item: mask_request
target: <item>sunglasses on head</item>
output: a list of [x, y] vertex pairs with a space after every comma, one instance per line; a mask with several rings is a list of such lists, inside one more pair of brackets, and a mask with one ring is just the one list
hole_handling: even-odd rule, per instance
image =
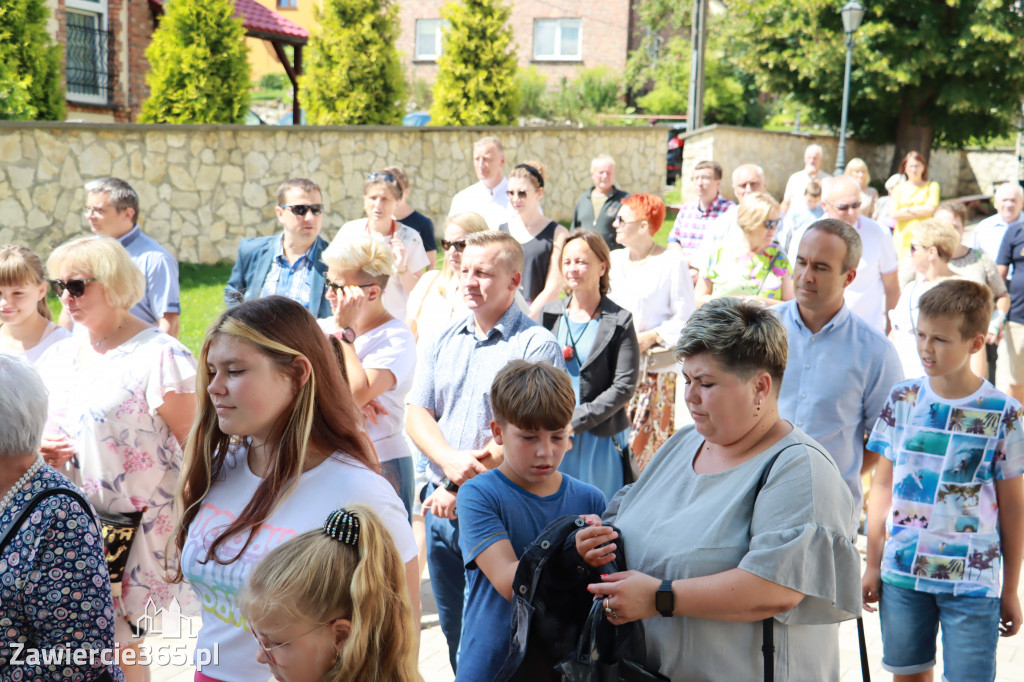
[[459, 252], [465, 251], [466, 243], [465, 239], [457, 240], [452, 240], [450, 241], [442, 238], [440, 242], [444, 251], [446, 251], [453, 247]]
[[66, 290], [72, 298], [77, 298], [84, 295], [86, 286], [89, 283], [96, 281], [96, 277], [87, 279], [73, 279], [64, 281], [55, 279], [49, 281], [56, 297], [60, 298]]
[[520, 190], [516, 191], [510, 190], [506, 190], [506, 193], [509, 198], [514, 198], [518, 196], [519, 199], [524, 199], [528, 194], [528, 190]]
[[373, 172], [367, 174], [366, 179], [369, 182], [377, 181], [379, 180], [392, 183], [397, 183], [397, 179], [394, 174], [389, 173]]
[[297, 216], [301, 217], [305, 216], [308, 211], [311, 211], [314, 216], [318, 216], [322, 214], [323, 210], [323, 204], [312, 204], [308, 205], [304, 204], [297, 204], [293, 205], [286, 205], [280, 206], [281, 209], [288, 210]]
[[333, 282], [325, 277], [325, 284], [324, 289], [325, 293], [329, 289], [333, 290], [337, 294], [343, 289], [348, 286], [352, 286], [360, 288], [366, 288], [378, 285], [374, 283], [346, 285]]

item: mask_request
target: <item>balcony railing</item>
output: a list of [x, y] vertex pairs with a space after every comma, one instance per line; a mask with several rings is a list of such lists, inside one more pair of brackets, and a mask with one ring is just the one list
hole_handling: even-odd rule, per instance
[[67, 16], [66, 35], [66, 65], [67, 95], [69, 99], [109, 105], [115, 80], [111, 65], [109, 48], [112, 38], [111, 32], [97, 29], [95, 25], [99, 16], [68, 12]]

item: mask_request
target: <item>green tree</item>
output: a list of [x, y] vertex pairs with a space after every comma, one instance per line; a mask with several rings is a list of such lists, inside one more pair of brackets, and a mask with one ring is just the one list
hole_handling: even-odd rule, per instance
[[[860, 140], [895, 143], [894, 167], [907, 151], [916, 150], [927, 155], [934, 144], [956, 147], [966, 144], [972, 138], [987, 138], [1009, 132], [1024, 92], [1024, 17], [1019, 4], [1006, 0], [872, 0], [855, 38], [850, 96], [849, 127]], [[728, 5], [732, 43], [744, 47], [741, 63], [756, 74], [761, 85], [772, 92], [792, 92], [798, 101], [810, 108], [816, 121], [837, 128], [841, 117], [845, 53], [844, 39], [838, 1], [830, 0], [736, 0]]]
[[512, 32], [508, 24], [511, 11], [501, 0], [449, 0], [442, 11], [442, 17], [449, 23], [443, 32], [442, 53], [438, 60], [438, 73], [434, 89], [434, 100], [431, 112], [433, 125], [505, 125], [514, 123], [519, 107], [519, 92], [516, 75], [517, 65]]
[[62, 120], [66, 117], [60, 47], [54, 43], [46, 28], [48, 12], [43, 0], [3, 0], [0, 4], [0, 119]]
[[404, 111], [405, 83], [395, 42], [398, 34], [398, 6], [388, 0], [324, 0], [322, 9], [317, 12], [320, 30], [310, 38], [309, 56], [300, 85], [310, 123], [323, 125], [398, 124]]
[[164, 4], [165, 12], [145, 53], [151, 68], [146, 75], [146, 82], [150, 89], [150, 95], [143, 103], [139, 121], [145, 123], [241, 123], [248, 109], [250, 82], [250, 72], [242, 20], [236, 16], [233, 0], [174, 0]]

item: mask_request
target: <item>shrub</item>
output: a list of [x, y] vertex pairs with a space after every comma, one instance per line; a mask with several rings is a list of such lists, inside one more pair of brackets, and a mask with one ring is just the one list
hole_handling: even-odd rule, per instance
[[66, 116], [62, 73], [60, 67], [61, 55], [59, 46], [55, 45], [46, 29], [48, 11], [42, 0], [1, 0], [0, 5], [0, 119], [63, 120]]

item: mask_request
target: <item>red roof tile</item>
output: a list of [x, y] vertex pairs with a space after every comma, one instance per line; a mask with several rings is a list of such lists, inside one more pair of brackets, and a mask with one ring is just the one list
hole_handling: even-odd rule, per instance
[[[309, 31], [286, 18], [280, 14], [259, 4], [254, 0], [234, 0], [235, 4], [236, 14], [242, 16], [244, 28], [252, 32], [277, 35], [294, 39], [299, 39], [303, 42], [309, 39]], [[154, 4], [161, 7], [166, 0], [149, 0]]]

